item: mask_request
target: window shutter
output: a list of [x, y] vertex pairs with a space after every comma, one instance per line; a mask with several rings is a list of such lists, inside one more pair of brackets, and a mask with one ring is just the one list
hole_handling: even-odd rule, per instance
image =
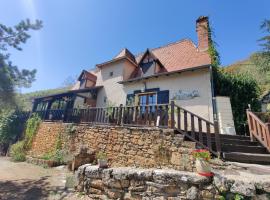
[[157, 103], [160, 104], [165, 104], [169, 103], [169, 90], [165, 90], [163, 91], [159, 91], [157, 94]]

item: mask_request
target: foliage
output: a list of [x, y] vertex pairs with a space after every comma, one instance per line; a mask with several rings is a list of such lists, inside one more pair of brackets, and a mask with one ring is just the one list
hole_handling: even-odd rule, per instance
[[257, 116], [265, 123], [269, 123], [270, 121], [270, 112], [266, 112], [264, 113], [257, 113]]
[[76, 125], [75, 127], [73, 123], [70, 124], [68, 124], [65, 129], [65, 133], [68, 135], [70, 135], [70, 136], [75, 134], [76, 130]]
[[210, 152], [208, 150], [202, 149], [197, 149], [199, 150], [194, 150], [193, 153], [194, 158], [199, 159], [197, 158], [201, 158], [205, 160], [210, 160], [211, 158]]
[[235, 200], [243, 200], [245, 198], [243, 196], [239, 194], [235, 194], [234, 199]]
[[106, 115], [107, 117], [111, 117], [113, 113], [113, 109], [116, 105], [110, 101], [108, 100], [106, 104]]
[[33, 114], [27, 121], [27, 123], [25, 133], [25, 139], [24, 137], [25, 145], [26, 149], [29, 149], [31, 146], [33, 138], [38, 129], [39, 126], [41, 122], [40, 116], [39, 118], [38, 114]]
[[225, 72], [222, 68], [219, 67], [220, 63], [220, 59], [217, 49], [216, 51], [216, 46], [215, 42], [211, 38], [212, 34], [212, 30], [210, 25], [208, 26], [209, 36], [209, 52], [211, 59], [213, 70], [213, 78], [214, 84], [215, 96], [229, 96], [231, 101], [232, 108], [234, 119], [236, 131], [239, 135], [240, 134], [245, 132], [244, 127], [245, 122], [246, 124], [246, 110], [249, 103], [255, 111], [259, 109], [259, 103], [258, 99], [260, 95], [260, 89], [255, 79], [254, 79], [248, 74], [233, 74]]
[[25, 123], [27, 119], [27, 113], [21, 112], [22, 111], [8, 110], [3, 110], [0, 114], [0, 146], [1, 150], [0, 150], [2, 154], [6, 154], [9, 145], [17, 141], [20, 137], [21, 136], [25, 126]]
[[64, 162], [64, 151], [60, 149], [56, 149], [52, 158], [52, 160], [58, 163], [59, 164], [65, 163]]
[[56, 140], [55, 149], [57, 150], [61, 150], [62, 148], [62, 143], [61, 134], [59, 133]]
[[53, 153], [51, 152], [47, 152], [49, 153], [45, 153], [45, 154], [41, 156], [41, 159], [47, 160], [51, 160], [53, 157]]
[[41, 121], [41, 120], [38, 115], [34, 114], [27, 120], [26, 125], [26, 129], [25, 133], [24, 138], [23, 140], [19, 141], [11, 146], [11, 150], [10, 153], [13, 160], [18, 161], [24, 161], [25, 159], [26, 152], [28, 151], [31, 146], [33, 138], [38, 128]]
[[253, 55], [252, 59], [254, 62], [259, 68], [261, 72], [269, 72], [270, 70], [270, 20], [266, 20], [266, 18], [262, 23], [260, 27], [263, 31], [267, 33], [267, 35], [266, 35], [260, 39], [259, 38], [260, 45], [262, 48], [262, 50]]
[[5, 107], [14, 107], [16, 104], [14, 99], [15, 89], [17, 87], [30, 87], [32, 83], [35, 79], [36, 70], [29, 70], [24, 69], [20, 71], [17, 66], [13, 65], [9, 58], [9, 54], [5, 52], [7, 52], [9, 47], [14, 48], [18, 50], [22, 50], [21, 44], [26, 42], [30, 37], [28, 33], [29, 30], [39, 30], [42, 26], [42, 22], [37, 19], [35, 23], [31, 23], [28, 19], [22, 21], [14, 27], [8, 27], [0, 23], [0, 109], [3, 109]]
[[216, 42], [212, 40], [212, 36], [214, 35], [213, 30], [210, 23], [208, 21], [208, 41], [209, 45], [208, 52], [210, 54], [211, 62], [212, 66], [215, 68], [219, 66], [220, 64], [220, 56], [218, 52], [216, 47], [217, 45], [217, 43]]
[[104, 152], [101, 151], [96, 154], [96, 158], [102, 160], [106, 160], [107, 158], [107, 154]]
[[26, 157], [26, 154], [24, 141], [20, 141], [16, 143], [11, 146], [10, 152], [11, 158], [15, 161], [25, 161]]

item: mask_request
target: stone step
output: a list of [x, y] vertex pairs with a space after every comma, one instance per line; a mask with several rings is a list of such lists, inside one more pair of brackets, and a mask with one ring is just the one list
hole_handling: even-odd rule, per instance
[[230, 138], [222, 138], [221, 140], [221, 144], [229, 144], [240, 145], [255, 146], [261, 146], [261, 144], [259, 142], [255, 141], [245, 140], [241, 140]]
[[224, 152], [223, 154], [223, 158], [226, 160], [230, 161], [246, 163], [261, 164], [270, 164], [270, 154], [260, 154], [252, 153], [234, 152]]

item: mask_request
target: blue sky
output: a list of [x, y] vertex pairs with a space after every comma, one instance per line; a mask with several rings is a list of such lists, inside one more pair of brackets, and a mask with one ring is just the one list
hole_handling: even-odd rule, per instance
[[264, 18], [270, 19], [270, 0], [255, 1], [247, 0], [227, 0], [222, 1], [206, 0], [202, 1], [194, 0], [172, 0], [168, 1], [156, 0], [70, 0], [5, 0], [1, 0], [0, 22], [6, 25], [13, 26], [21, 20], [26, 18], [43, 20], [44, 28], [37, 32], [32, 32], [32, 37], [23, 47], [23, 52], [10, 50], [13, 63], [22, 68], [37, 69], [37, 79], [29, 89], [22, 89], [21, 92], [26, 92], [57, 87], [61, 86], [66, 78], [77, 75], [84, 69], [92, 68], [97, 64], [109, 60], [117, 54], [125, 46], [135, 54], [148, 48], [153, 48], [188, 37], [197, 44], [197, 37], [195, 29], [195, 20], [201, 15], [209, 16], [216, 36], [215, 40], [218, 44], [222, 65], [227, 65], [246, 58], [253, 52], [259, 49], [257, 39], [264, 35], [258, 27]]

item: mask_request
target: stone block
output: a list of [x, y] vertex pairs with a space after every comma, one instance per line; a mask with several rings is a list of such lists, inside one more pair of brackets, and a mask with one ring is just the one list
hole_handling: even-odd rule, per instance
[[192, 187], [188, 189], [186, 195], [187, 199], [192, 200], [197, 200], [198, 198], [199, 192], [198, 188], [197, 188], [193, 186]]
[[256, 192], [256, 189], [253, 183], [249, 182], [235, 181], [231, 188], [230, 187], [230, 191], [233, 193], [237, 193], [245, 196], [252, 197], [250, 196], [255, 196]]

